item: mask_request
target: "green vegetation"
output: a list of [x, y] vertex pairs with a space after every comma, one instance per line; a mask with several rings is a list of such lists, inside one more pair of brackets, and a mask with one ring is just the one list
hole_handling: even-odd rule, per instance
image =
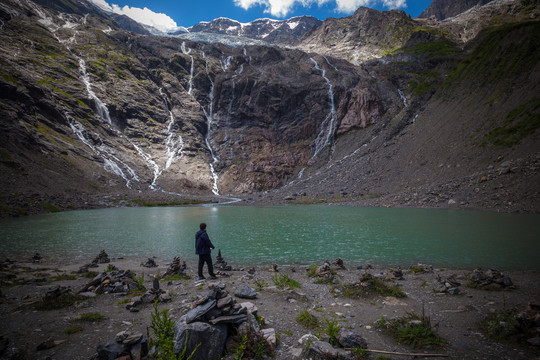
[[367, 274], [360, 277], [360, 282], [351, 284], [345, 284], [334, 286], [333, 291], [339, 290], [346, 296], [352, 298], [361, 298], [366, 297], [374, 293], [384, 296], [391, 296], [399, 298], [407, 297], [406, 295], [397, 285], [388, 285], [382, 280], [375, 278], [371, 274]]
[[71, 280], [75, 280], [77, 279], [77, 275], [73, 274], [61, 274], [51, 278], [50, 281], [54, 282], [57, 281]]
[[99, 322], [104, 320], [108, 318], [104, 315], [99, 313], [83, 313], [85, 314], [81, 314], [79, 318], [75, 319], [75, 321], [95, 322]]
[[420, 316], [413, 313], [409, 313], [405, 316], [394, 320], [387, 320], [383, 317], [377, 322], [377, 327], [387, 330], [394, 339], [400, 343], [409, 345], [418, 349], [429, 347], [438, 347], [443, 345], [447, 342], [443, 338], [439, 337], [432, 329], [430, 319], [424, 315]]
[[36, 310], [44, 311], [60, 309], [73, 305], [78, 299], [78, 297], [70, 292], [66, 293], [56, 297], [50, 297], [44, 296], [35, 304]]
[[99, 276], [99, 272], [93, 271], [88, 271], [84, 273], [83, 276], [87, 278], [92, 278], [92, 279], [96, 277], [98, 274]]
[[120, 305], [126, 304], [130, 302], [130, 299], [129, 298], [125, 298], [125, 299], [118, 301], [117, 304]]
[[464, 80], [470, 81], [475, 80], [482, 86], [492, 86], [495, 81], [505, 78], [511, 78], [520, 79], [532, 69], [540, 60], [540, 54], [537, 50], [537, 45], [540, 41], [540, 22], [521, 22], [489, 27], [480, 33], [478, 38], [482, 39], [476, 46], [470, 55], [465, 59], [450, 73], [445, 82], [446, 86], [451, 87], [457, 82]]
[[49, 203], [43, 202], [42, 204], [41, 202], [41, 207], [45, 210], [52, 213], [58, 212], [62, 211], [59, 208], [54, 205]]
[[306, 310], [305, 310], [301, 312], [300, 312], [296, 318], [296, 321], [304, 327], [310, 329], [314, 329], [318, 327], [319, 326], [319, 322], [317, 317], [313, 315]]
[[261, 359], [269, 357], [273, 357], [274, 353], [272, 347], [260, 333], [252, 332], [249, 334], [245, 334], [241, 336], [237, 336], [235, 339], [235, 342], [232, 348], [232, 353], [233, 359], [237, 360], [248, 359]]
[[160, 281], [163, 282], [175, 281], [186, 280], [190, 280], [191, 278], [192, 277], [186, 274], [175, 274], [170, 276], [162, 278]]
[[64, 330], [64, 332], [66, 335], [70, 335], [75, 333], [83, 331], [83, 327], [79, 326], [73, 326], [75, 327], [70, 327]]
[[273, 283], [277, 286], [282, 289], [285, 288], [293, 289], [297, 287], [300, 288], [301, 284], [297, 281], [291, 278], [288, 273], [286, 274], [276, 274], [272, 277]]
[[525, 312], [520, 312], [517, 308], [509, 309], [505, 309], [496, 312], [491, 314], [479, 323], [480, 330], [489, 337], [497, 341], [518, 343], [520, 342], [524, 342], [528, 339], [534, 337], [536, 327], [535, 325], [534, 316], [527, 316]]
[[264, 287], [268, 287], [269, 286], [264, 280], [260, 279], [255, 279], [254, 282], [255, 285], [259, 291], [263, 289]]
[[425, 94], [436, 89], [437, 85], [436, 83], [429, 81], [422, 80], [418, 81], [413, 81], [409, 82], [409, 86], [411, 90], [415, 95], [420, 96]]
[[444, 39], [444, 40], [425, 42], [420, 43], [408, 48], [402, 50], [406, 53], [414, 53], [418, 55], [427, 55], [431, 58], [432, 57], [441, 57], [452, 56], [458, 53], [459, 49], [451, 41]]
[[540, 126], [540, 99], [536, 98], [514, 109], [507, 114], [503, 121], [503, 125], [498, 127], [486, 134], [486, 141], [494, 145], [511, 147], [517, 144], [526, 137], [535, 133]]
[[333, 346], [340, 346], [338, 338], [338, 334], [340, 329], [340, 327], [337, 321], [333, 319], [329, 320], [325, 318], [324, 323], [326, 324], [326, 328], [322, 328], [321, 331], [329, 337], [329, 343]]

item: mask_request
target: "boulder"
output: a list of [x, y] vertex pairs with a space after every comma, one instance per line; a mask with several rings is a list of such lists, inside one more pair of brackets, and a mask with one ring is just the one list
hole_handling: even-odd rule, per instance
[[181, 319], [175, 323], [174, 339], [174, 353], [178, 354], [182, 353], [185, 347], [185, 355], [189, 356], [193, 354], [192, 360], [220, 359], [222, 355], [227, 337], [227, 325], [211, 325], [207, 323], [199, 322], [188, 324]]
[[257, 295], [256, 291], [252, 288], [244, 284], [241, 284], [236, 290], [234, 295], [240, 298], [252, 299], [256, 299]]
[[208, 300], [206, 303], [202, 304], [191, 310], [185, 315], [185, 321], [188, 325], [189, 324], [196, 321], [201, 318], [213, 308], [214, 308], [216, 304], [216, 300]]
[[301, 355], [303, 358], [315, 360], [348, 360], [352, 359], [348, 352], [342, 349], [337, 349], [332, 347], [329, 343], [321, 341], [314, 341], [308, 344], [310, 345], [305, 347], [304, 348]]
[[338, 333], [338, 340], [341, 346], [345, 348], [363, 348], [363, 349], [367, 348], [367, 343], [365, 339], [361, 336], [348, 329], [341, 328]]

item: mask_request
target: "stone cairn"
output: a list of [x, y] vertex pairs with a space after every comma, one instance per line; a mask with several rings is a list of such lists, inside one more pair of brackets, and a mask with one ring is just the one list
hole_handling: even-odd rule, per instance
[[165, 273], [162, 277], [167, 277], [179, 274], [187, 276], [184, 271], [188, 268], [185, 261], [181, 262], [180, 258], [178, 256], [174, 258], [172, 262], [168, 267]]
[[513, 289], [514, 285], [510, 277], [506, 276], [501, 272], [494, 269], [489, 269], [483, 272], [480, 268], [476, 268], [472, 273], [470, 277], [470, 284], [473, 287], [487, 288], [492, 287], [504, 289]]
[[141, 263], [141, 266], [144, 267], [151, 268], [158, 267], [158, 265], [153, 258], [148, 258], [146, 262], [145, 263]]
[[232, 266], [228, 265], [226, 261], [223, 258], [221, 254], [221, 249], [218, 249], [218, 254], [216, 258], [216, 262], [214, 265], [214, 269], [217, 275], [219, 275], [223, 277], [229, 277], [230, 275], [226, 272], [232, 270]]
[[97, 353], [90, 360], [101, 360], [120, 359], [125, 360], [140, 359], [148, 354], [148, 342], [145, 336], [140, 333], [132, 333], [125, 331], [121, 331], [111, 340], [105, 344], [100, 344], [97, 349]]
[[[196, 349], [193, 359], [209, 359], [220, 358], [227, 343], [233, 341], [229, 338], [237, 334], [257, 334], [264, 337], [273, 347], [275, 343], [275, 329], [267, 329], [261, 330], [255, 317], [257, 309], [251, 302], [237, 304], [236, 299], [229, 295], [222, 283], [213, 282], [208, 284], [209, 291], [201, 297], [192, 303], [190, 310], [175, 323], [174, 340], [175, 345], [174, 350], [175, 355], [181, 353], [185, 347], [186, 354], [191, 354]], [[242, 295], [246, 290], [251, 299], [257, 296], [255, 291], [244, 284], [241, 289], [236, 291], [235, 296]], [[205, 345], [197, 348], [197, 343]]]
[[103, 272], [99, 274], [78, 292], [80, 293], [89, 292], [93, 292], [97, 294], [110, 293], [126, 293], [132, 290], [139, 289], [139, 285], [135, 278], [135, 274], [129, 270], [120, 270], [113, 265], [109, 265], [109, 267]]
[[79, 268], [78, 273], [85, 273], [89, 271], [88, 269], [90, 268], [94, 268], [98, 267], [98, 264], [109, 263], [110, 259], [108, 255], [105, 251], [106, 250], [101, 250], [101, 252], [93, 259], [91, 263], [87, 264], [84, 265]]
[[445, 278], [441, 278], [438, 274], [436, 278], [438, 283], [433, 290], [437, 293], [447, 293], [453, 295], [457, 295], [461, 293], [459, 286], [462, 284], [457, 280], [455, 275], [451, 275]]

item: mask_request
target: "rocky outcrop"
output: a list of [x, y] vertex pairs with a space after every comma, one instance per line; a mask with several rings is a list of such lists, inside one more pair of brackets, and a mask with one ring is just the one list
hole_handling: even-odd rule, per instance
[[460, 1], [452, 0], [434, 0], [427, 9], [422, 12], [419, 16], [419, 18], [428, 18], [432, 16], [436, 18], [437, 20], [441, 20], [458, 15], [475, 6], [482, 6], [494, 0], [458, 0]]
[[298, 46], [305, 51], [331, 55], [343, 58], [355, 64], [359, 64], [366, 60], [380, 57], [386, 52], [403, 46], [417, 25], [415, 21], [403, 11], [395, 10], [384, 12], [364, 7], [360, 7], [352, 16], [341, 18], [327, 18], [322, 25], [304, 38]]

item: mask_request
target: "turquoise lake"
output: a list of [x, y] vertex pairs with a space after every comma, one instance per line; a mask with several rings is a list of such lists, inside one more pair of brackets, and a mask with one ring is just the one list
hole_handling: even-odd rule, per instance
[[216, 247], [230, 264], [311, 264], [340, 257], [350, 266], [363, 264], [396, 265], [406, 267], [420, 262], [440, 267], [519, 269], [540, 270], [540, 214], [505, 214], [489, 212], [413, 209], [395, 209], [328, 206], [285, 206], [263, 207], [233, 206], [211, 206], [206, 207], [121, 208], [63, 212], [12, 219], [0, 220], [0, 258], [28, 259], [37, 251], [46, 259], [62, 260], [67, 263], [91, 261], [103, 248], [112, 257], [134, 257], [143, 260], [152, 256], [167, 261], [178, 255], [183, 259], [194, 259], [194, 235], [201, 221], [208, 223], [208, 234]]

